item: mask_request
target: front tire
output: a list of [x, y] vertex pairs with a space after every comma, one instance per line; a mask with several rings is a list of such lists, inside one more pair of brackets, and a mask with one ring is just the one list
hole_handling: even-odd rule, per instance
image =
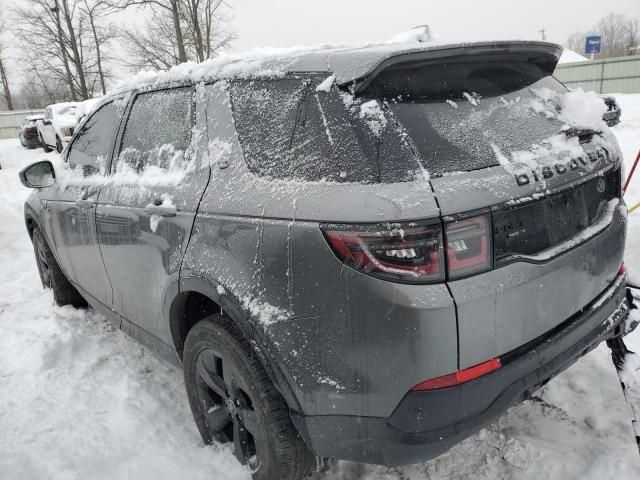
[[272, 383], [252, 346], [231, 319], [218, 315], [213, 315], [202, 320], [191, 329], [185, 341], [183, 362], [186, 391], [193, 415], [204, 442], [208, 445], [214, 441], [233, 444], [235, 454], [239, 461], [251, 468], [254, 480], [300, 480], [310, 472], [315, 460], [296, 430], [291, 421], [286, 403]]
[[86, 307], [87, 303], [72, 284], [68, 281], [58, 264], [41, 231], [36, 227], [33, 231], [32, 238], [35, 256], [41, 281], [44, 288], [52, 288], [54, 300], [58, 306], [71, 305], [78, 308]]

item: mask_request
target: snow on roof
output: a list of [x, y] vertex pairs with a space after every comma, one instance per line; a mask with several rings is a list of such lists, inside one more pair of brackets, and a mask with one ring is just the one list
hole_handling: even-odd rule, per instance
[[78, 108], [77, 115], [81, 116], [82, 115], [86, 115], [94, 110], [97, 105], [102, 101], [102, 96], [97, 98], [93, 98], [82, 101], [78, 103]]
[[416, 27], [404, 32], [398, 33], [391, 38], [385, 43], [422, 43], [433, 42], [435, 39], [431, 32], [430, 26], [426, 25]]
[[[424, 41], [425, 31], [409, 31], [401, 38], [393, 39], [389, 42], [358, 47], [325, 45], [313, 47], [271, 48], [257, 48], [241, 54], [224, 54], [199, 64], [191, 62], [184, 63], [174, 67], [167, 71], [143, 71], [117, 86], [115, 92], [156, 85], [184, 82], [196, 82], [226, 78], [277, 78], [289, 73], [318, 72], [334, 74], [338, 85], [344, 85], [365, 78], [381, 66], [386, 66], [404, 60], [409, 56], [442, 56], [447, 54], [462, 53], [478, 48], [488, 48], [542, 51], [559, 58], [561, 50], [560, 45], [544, 42], [520, 41], [502, 41], [449, 44], [436, 40]], [[394, 42], [402, 39], [402, 43]]]
[[572, 50], [564, 48], [561, 56], [557, 64], [575, 63], [589, 61], [589, 59], [583, 56]]

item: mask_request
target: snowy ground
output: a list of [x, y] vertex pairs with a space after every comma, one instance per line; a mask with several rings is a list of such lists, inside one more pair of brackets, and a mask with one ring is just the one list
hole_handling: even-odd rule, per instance
[[[0, 416], [0, 478], [28, 480], [123, 479], [250, 479], [249, 473], [239, 466], [227, 448], [202, 446], [188, 408], [180, 370], [163, 363], [119, 331], [114, 331], [98, 314], [53, 306], [51, 294], [41, 289], [31, 248], [22, 220], [22, 203], [28, 192], [18, 184], [16, 172], [31, 161], [52, 156], [39, 150], [24, 150], [13, 140], [0, 142]], [[327, 474], [313, 476], [315, 480], [340, 479], [397, 480], [402, 479], [493, 478], [640, 479], [640, 459], [631, 428], [631, 414], [623, 396], [606, 347], [600, 347], [548, 384], [534, 399], [511, 409], [494, 424], [428, 464], [392, 469], [340, 463]], [[624, 122], [614, 130], [622, 144], [628, 169], [640, 145], [640, 95], [619, 95]], [[640, 209], [630, 219], [626, 262], [633, 276], [640, 276]], [[640, 171], [626, 198], [629, 206], [640, 200]], [[631, 336], [627, 343], [640, 352], [640, 332]]]

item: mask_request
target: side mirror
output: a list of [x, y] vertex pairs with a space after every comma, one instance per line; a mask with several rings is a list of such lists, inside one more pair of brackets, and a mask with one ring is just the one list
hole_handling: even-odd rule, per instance
[[51, 123], [51, 120], [47, 119], [43, 119], [43, 124], [46, 125], [51, 125], [52, 121]]
[[52, 186], [55, 182], [55, 173], [53, 165], [50, 161], [44, 160], [32, 164], [24, 168], [19, 174], [20, 181], [26, 188], [44, 188]]

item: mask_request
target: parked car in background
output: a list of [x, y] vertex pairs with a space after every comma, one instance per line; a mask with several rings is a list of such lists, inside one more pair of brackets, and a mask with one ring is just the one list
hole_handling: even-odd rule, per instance
[[37, 124], [39, 137], [43, 149], [48, 152], [55, 148], [59, 154], [70, 140], [77, 126], [83, 118], [93, 111], [96, 105], [100, 102], [100, 98], [94, 98], [78, 102], [69, 102], [51, 105], [46, 108], [44, 118]]
[[23, 185], [35, 189], [25, 203], [25, 219], [42, 282], [58, 304], [91, 305], [117, 326], [183, 368], [187, 397], [204, 443], [226, 442], [257, 479], [301, 480], [320, 457], [388, 465], [410, 464], [433, 458], [491, 422], [604, 341], [628, 333], [627, 276], [623, 264], [627, 214], [621, 190], [621, 153], [614, 136], [601, 121], [603, 105], [590, 95], [598, 129], [567, 128], [551, 98], [569, 93], [552, 75], [563, 48], [547, 42], [490, 42], [434, 47], [397, 44], [345, 50], [327, 49], [212, 72], [206, 83], [192, 78], [137, 84], [108, 98], [82, 123], [56, 169], [50, 161], [37, 162], [19, 173]]
[[41, 145], [37, 128], [37, 122], [42, 120], [45, 117], [41, 114], [37, 114], [35, 115], [30, 115], [24, 119], [18, 128], [18, 134], [20, 142], [22, 146], [31, 149], [41, 146]]
[[77, 112], [78, 106], [78, 102], [68, 102], [51, 105], [46, 107], [44, 117], [41, 121], [37, 122], [37, 127], [40, 141], [45, 152], [49, 152], [54, 149], [61, 153], [65, 145], [70, 141], [78, 122]]
[[601, 96], [608, 108], [607, 112], [604, 114], [603, 119], [610, 128], [620, 123], [621, 119], [621, 109], [615, 97], [608, 95], [601, 95]]

